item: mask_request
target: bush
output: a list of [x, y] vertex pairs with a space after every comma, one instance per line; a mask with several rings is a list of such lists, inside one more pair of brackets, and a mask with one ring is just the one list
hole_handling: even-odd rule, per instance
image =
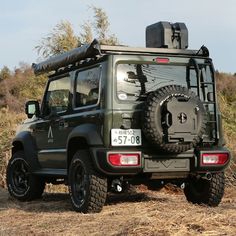
[[227, 147], [230, 149], [232, 155], [232, 159], [229, 168], [228, 168], [226, 173], [227, 179], [230, 184], [236, 185], [236, 92], [235, 94], [236, 88], [236, 76], [234, 75], [223, 73], [216, 73], [217, 77], [217, 82], [218, 100], [220, 108], [221, 114], [222, 112], [223, 125], [224, 135]]
[[24, 119], [25, 119], [25, 115], [21, 113], [10, 112], [6, 109], [1, 109], [0, 112], [0, 131], [1, 135], [0, 144], [0, 186], [5, 186], [5, 174], [6, 166], [11, 154], [10, 155], [11, 145], [11, 141], [14, 135], [15, 135], [15, 131], [18, 124]]
[[0, 81], [0, 108], [5, 107], [11, 111], [15, 111], [20, 112], [24, 110], [24, 104], [27, 100], [32, 99], [36, 100], [41, 99], [47, 79], [46, 76], [35, 76], [30, 66], [22, 64], [20, 68], [16, 69], [14, 73], [11, 74], [11, 77]]

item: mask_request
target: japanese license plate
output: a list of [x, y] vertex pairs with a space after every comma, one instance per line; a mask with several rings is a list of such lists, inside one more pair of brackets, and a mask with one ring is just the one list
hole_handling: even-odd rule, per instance
[[111, 132], [111, 140], [112, 146], [138, 146], [142, 145], [141, 134], [141, 130], [139, 129], [130, 129], [126, 130], [120, 129], [112, 129]]

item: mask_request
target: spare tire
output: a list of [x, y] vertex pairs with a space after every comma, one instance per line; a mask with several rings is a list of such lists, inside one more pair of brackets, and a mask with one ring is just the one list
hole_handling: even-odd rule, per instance
[[171, 85], [160, 88], [149, 94], [144, 106], [144, 114], [143, 131], [147, 139], [158, 148], [164, 151], [178, 153], [186, 151], [196, 146], [202, 139], [203, 134], [206, 132], [206, 113], [203, 104], [198, 96], [192, 91], [184, 87], [176, 85]]

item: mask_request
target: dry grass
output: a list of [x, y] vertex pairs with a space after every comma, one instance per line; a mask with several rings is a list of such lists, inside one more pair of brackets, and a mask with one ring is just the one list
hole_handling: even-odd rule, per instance
[[0, 192], [0, 235], [164, 235], [227, 235], [236, 235], [236, 188], [226, 188], [226, 195], [219, 207], [213, 208], [195, 205], [188, 203], [181, 191], [174, 191], [167, 189], [157, 192], [149, 191], [144, 188], [140, 188], [127, 195], [109, 195], [105, 206], [102, 212], [98, 214], [80, 214], [72, 211], [68, 194], [66, 193], [56, 193], [44, 194], [43, 199], [37, 201], [21, 203], [9, 198], [5, 191]]
[[10, 151], [11, 149], [11, 142], [17, 128], [17, 125], [22, 122], [23, 119], [25, 119], [25, 114], [21, 113], [9, 112], [8, 109], [2, 108], [0, 111], [0, 138], [0, 186], [5, 186], [5, 178], [6, 166], [10, 157], [11, 153]]

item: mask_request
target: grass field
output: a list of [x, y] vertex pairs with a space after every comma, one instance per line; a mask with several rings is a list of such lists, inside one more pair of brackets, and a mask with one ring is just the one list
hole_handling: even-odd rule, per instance
[[165, 188], [158, 192], [147, 190], [144, 186], [140, 186], [132, 190], [129, 194], [113, 195], [108, 196], [106, 205], [101, 213], [95, 214], [82, 214], [74, 212], [71, 207], [68, 193], [45, 193], [41, 200], [30, 202], [19, 202], [9, 198], [6, 190], [0, 189], [0, 235], [102, 235], [153, 235], [168, 236], [177, 235], [181, 236], [188, 235], [236, 235], [236, 187], [227, 187], [225, 193], [222, 203], [217, 208], [211, 208], [204, 206], [194, 205], [187, 202], [181, 190], [173, 188]]

